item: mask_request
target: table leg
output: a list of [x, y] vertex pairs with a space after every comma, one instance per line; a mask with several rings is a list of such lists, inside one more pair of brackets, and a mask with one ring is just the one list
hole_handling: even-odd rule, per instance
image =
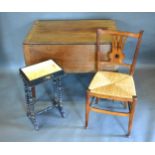
[[61, 78], [56, 78], [58, 79], [53, 79], [54, 94], [54, 104], [56, 108], [57, 108], [61, 115], [61, 117], [64, 117], [64, 113], [62, 103], [62, 92], [63, 90], [62, 89]]
[[32, 95], [35, 99], [36, 95], [35, 86], [34, 86], [30, 89], [32, 89]]
[[34, 106], [35, 102], [35, 98], [33, 96], [32, 87], [28, 86], [24, 81], [25, 93], [25, 94], [27, 109], [27, 115], [30, 120], [34, 126], [34, 129], [37, 130], [39, 129], [39, 127], [36, 117]]

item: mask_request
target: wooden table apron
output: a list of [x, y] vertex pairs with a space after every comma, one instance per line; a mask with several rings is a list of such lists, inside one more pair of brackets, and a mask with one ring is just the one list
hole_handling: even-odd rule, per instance
[[[116, 26], [115, 22], [111, 20], [84, 20], [54, 21], [50, 20], [46, 21], [39, 20], [34, 23], [30, 31], [25, 39], [23, 44], [24, 50], [24, 56], [26, 65], [34, 64], [48, 59], [52, 59], [63, 68], [65, 72], [70, 73], [83, 73], [94, 72], [96, 67], [95, 58], [96, 60], [96, 28], [105, 28], [115, 30]], [[103, 47], [105, 51], [108, 51], [110, 48], [109, 38], [105, 38]]]

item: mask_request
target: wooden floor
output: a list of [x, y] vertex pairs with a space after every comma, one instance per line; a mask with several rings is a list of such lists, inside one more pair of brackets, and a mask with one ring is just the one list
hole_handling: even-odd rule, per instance
[[[22, 82], [19, 77], [17, 73], [13, 72], [0, 72], [0, 99], [1, 97], [0, 106], [0, 141], [155, 141], [155, 99], [154, 95], [155, 77], [155, 68], [146, 69], [137, 69], [135, 76], [135, 81], [137, 90], [137, 94], [139, 98], [136, 110], [132, 136], [128, 138], [124, 137], [127, 131], [127, 123], [128, 121], [126, 117], [121, 117], [99, 114], [91, 112], [90, 116], [90, 120], [88, 129], [84, 129], [85, 115], [85, 91], [93, 75], [92, 74], [86, 75], [69, 75], [65, 77], [63, 81], [65, 93], [64, 100], [64, 109], [66, 112], [66, 118], [61, 118], [57, 110], [55, 109], [41, 115], [38, 118], [41, 125], [41, 129], [38, 132], [34, 131], [32, 126], [30, 122], [27, 118], [25, 114], [24, 94]], [[38, 108], [40, 108], [46, 104], [50, 104], [50, 83], [48, 82], [43, 85], [37, 86], [38, 92], [38, 97], [39, 101]], [[112, 103], [107, 104], [107, 101], [101, 101], [98, 106], [104, 106], [108, 108], [112, 109], [117, 106], [119, 110], [124, 110], [123, 104], [119, 103]]]

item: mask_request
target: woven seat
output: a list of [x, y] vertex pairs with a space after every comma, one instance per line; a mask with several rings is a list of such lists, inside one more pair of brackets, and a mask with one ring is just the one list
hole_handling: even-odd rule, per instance
[[[97, 72], [93, 78], [88, 88], [86, 95], [86, 116], [85, 127], [88, 127], [88, 123], [89, 115], [90, 111], [107, 114], [119, 116], [125, 116], [129, 117], [128, 130], [128, 134], [127, 134], [129, 137], [131, 130], [135, 111], [135, 107], [137, 102], [137, 98], [134, 81], [133, 77], [137, 58], [142, 39], [143, 31], [138, 32], [140, 33], [125, 32], [108, 30], [102, 29], [98, 29], [96, 33], [96, 68]], [[92, 106], [94, 100], [90, 100], [91, 98], [96, 99], [96, 105], [100, 99], [112, 100], [113, 101], [121, 102], [125, 105], [126, 109], [128, 106], [128, 112], [124, 112], [115, 110], [99, 108], [101, 106], [95, 107], [97, 106]], [[103, 57], [104, 49], [102, 48], [103, 42], [103, 38], [108, 36], [111, 38], [111, 48], [109, 52], [108, 53], [108, 59], [103, 59]], [[126, 44], [130, 42], [136, 42], [135, 47], [129, 47], [130, 49], [134, 48], [134, 52], [130, 54], [132, 55], [132, 64], [131, 62], [127, 64], [128, 63], [124, 63], [130, 61], [125, 61], [126, 58], [130, 53], [125, 53], [126, 50], [124, 49]], [[119, 71], [120, 67], [127, 68], [129, 72], [129, 74], [121, 73]], [[116, 70], [105, 70], [103, 69], [107, 66], [111, 66], [115, 69], [117, 69], [117, 73]]]
[[58, 72], [62, 71], [62, 69], [52, 60], [48, 60], [43, 62], [42, 62], [26, 67], [25, 67], [21, 69], [22, 71], [25, 75], [29, 81], [33, 81], [38, 79], [52, 74]]
[[130, 100], [132, 100], [133, 96], [136, 96], [136, 92], [134, 82], [133, 77], [127, 74], [120, 73], [114, 72], [108, 72], [100, 71], [96, 73], [90, 84], [88, 90], [89, 88], [90, 92], [97, 94], [103, 95], [104, 97], [107, 96], [112, 99], [117, 97], [119, 100], [119, 98], [123, 99], [122, 98]]

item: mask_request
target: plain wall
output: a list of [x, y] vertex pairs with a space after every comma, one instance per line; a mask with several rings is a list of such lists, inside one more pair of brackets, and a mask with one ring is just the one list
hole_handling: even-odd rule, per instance
[[112, 19], [116, 21], [119, 30], [120, 29], [121, 30], [137, 32], [141, 30], [144, 30], [143, 42], [141, 48], [139, 57], [138, 62], [140, 64], [154, 64], [155, 62], [155, 30], [154, 32], [155, 24], [155, 13], [0, 13], [0, 67], [10, 67], [16, 69], [17, 69], [25, 64], [24, 61], [23, 51], [22, 46], [23, 41], [26, 35], [30, 29], [32, 25], [33, 21], [40, 19], [49, 19], [53, 20], [70, 19]]

